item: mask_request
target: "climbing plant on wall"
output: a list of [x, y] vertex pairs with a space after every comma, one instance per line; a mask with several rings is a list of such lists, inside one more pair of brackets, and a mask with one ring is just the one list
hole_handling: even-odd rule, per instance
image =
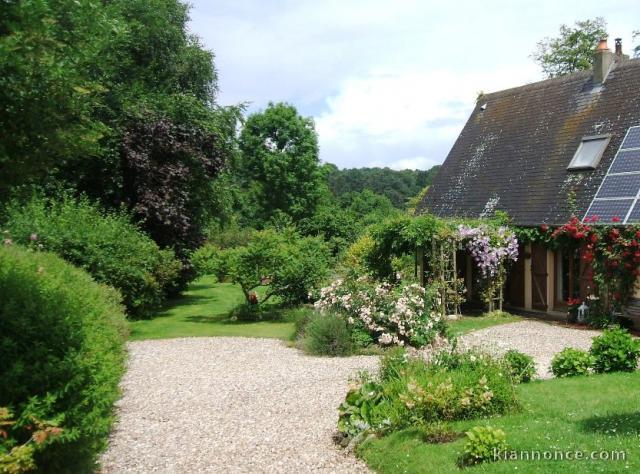
[[640, 227], [633, 225], [620, 225], [620, 219], [615, 217], [608, 223], [602, 222], [597, 217], [586, 219], [584, 223], [574, 216], [565, 224], [555, 228], [545, 226], [540, 233], [556, 248], [563, 250], [581, 249], [581, 260], [591, 266], [590, 275], [594, 281], [598, 298], [592, 295], [590, 312], [595, 322], [601, 325], [611, 322], [613, 315], [621, 312], [633, 293], [637, 278], [640, 273]]
[[[508, 265], [518, 258], [518, 242], [514, 232], [497, 220], [474, 220], [444, 219], [429, 215], [416, 217], [402, 216], [380, 224], [372, 230], [371, 235], [374, 243], [365, 258], [368, 269], [378, 278], [393, 280], [395, 276], [392, 263], [394, 258], [406, 254], [416, 254], [416, 267], [424, 268], [424, 283], [437, 286], [441, 295], [441, 311], [445, 312], [457, 307], [464, 298], [464, 285], [462, 279], [457, 278], [455, 267], [456, 250], [465, 250], [470, 252], [478, 269], [478, 282], [481, 288], [481, 297], [490, 309], [501, 306], [502, 296], [501, 291], [505, 282]], [[419, 259], [424, 262], [424, 266], [420, 265]]]

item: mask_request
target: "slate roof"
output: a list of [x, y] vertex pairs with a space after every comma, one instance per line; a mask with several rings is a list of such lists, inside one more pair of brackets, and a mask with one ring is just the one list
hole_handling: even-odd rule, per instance
[[[417, 214], [429, 212], [442, 217], [485, 217], [497, 210], [506, 211], [517, 225], [562, 224], [571, 216], [570, 195], [575, 195], [574, 206], [579, 217], [583, 216], [596, 192], [628, 128], [640, 124], [640, 59], [618, 61], [601, 87], [594, 87], [591, 71], [584, 71], [485, 95], [479, 101], [417, 210]], [[611, 139], [596, 170], [568, 171], [567, 168], [584, 135], [611, 134]]]

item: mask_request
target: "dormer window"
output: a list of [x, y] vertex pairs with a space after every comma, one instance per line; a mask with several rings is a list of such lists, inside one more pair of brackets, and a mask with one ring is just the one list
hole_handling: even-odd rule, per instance
[[610, 135], [598, 135], [596, 136], [588, 136], [583, 138], [572, 160], [567, 169], [570, 170], [576, 170], [595, 169], [599, 162], [610, 140]]

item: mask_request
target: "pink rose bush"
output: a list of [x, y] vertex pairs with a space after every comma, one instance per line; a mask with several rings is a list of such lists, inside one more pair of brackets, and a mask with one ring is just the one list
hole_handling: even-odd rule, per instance
[[377, 282], [367, 277], [361, 277], [357, 279], [337, 279], [329, 286], [321, 289], [314, 307], [322, 313], [331, 312], [343, 316], [352, 330], [368, 333], [370, 337], [380, 345], [408, 345], [420, 347], [430, 343], [436, 335], [443, 332], [444, 328], [443, 316], [434, 310], [436, 296], [434, 292], [426, 289], [417, 284], [399, 285], [395, 286], [385, 282]]

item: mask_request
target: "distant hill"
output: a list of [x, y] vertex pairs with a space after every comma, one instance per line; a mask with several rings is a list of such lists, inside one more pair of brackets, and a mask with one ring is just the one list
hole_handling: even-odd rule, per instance
[[389, 198], [395, 207], [404, 208], [409, 198], [418, 194], [425, 186], [430, 185], [440, 166], [435, 166], [428, 170], [403, 170], [399, 171], [388, 168], [357, 168], [340, 170], [334, 165], [326, 163], [327, 178], [330, 189], [336, 197], [349, 192], [359, 192], [365, 189], [369, 189], [375, 193], [383, 195]]

